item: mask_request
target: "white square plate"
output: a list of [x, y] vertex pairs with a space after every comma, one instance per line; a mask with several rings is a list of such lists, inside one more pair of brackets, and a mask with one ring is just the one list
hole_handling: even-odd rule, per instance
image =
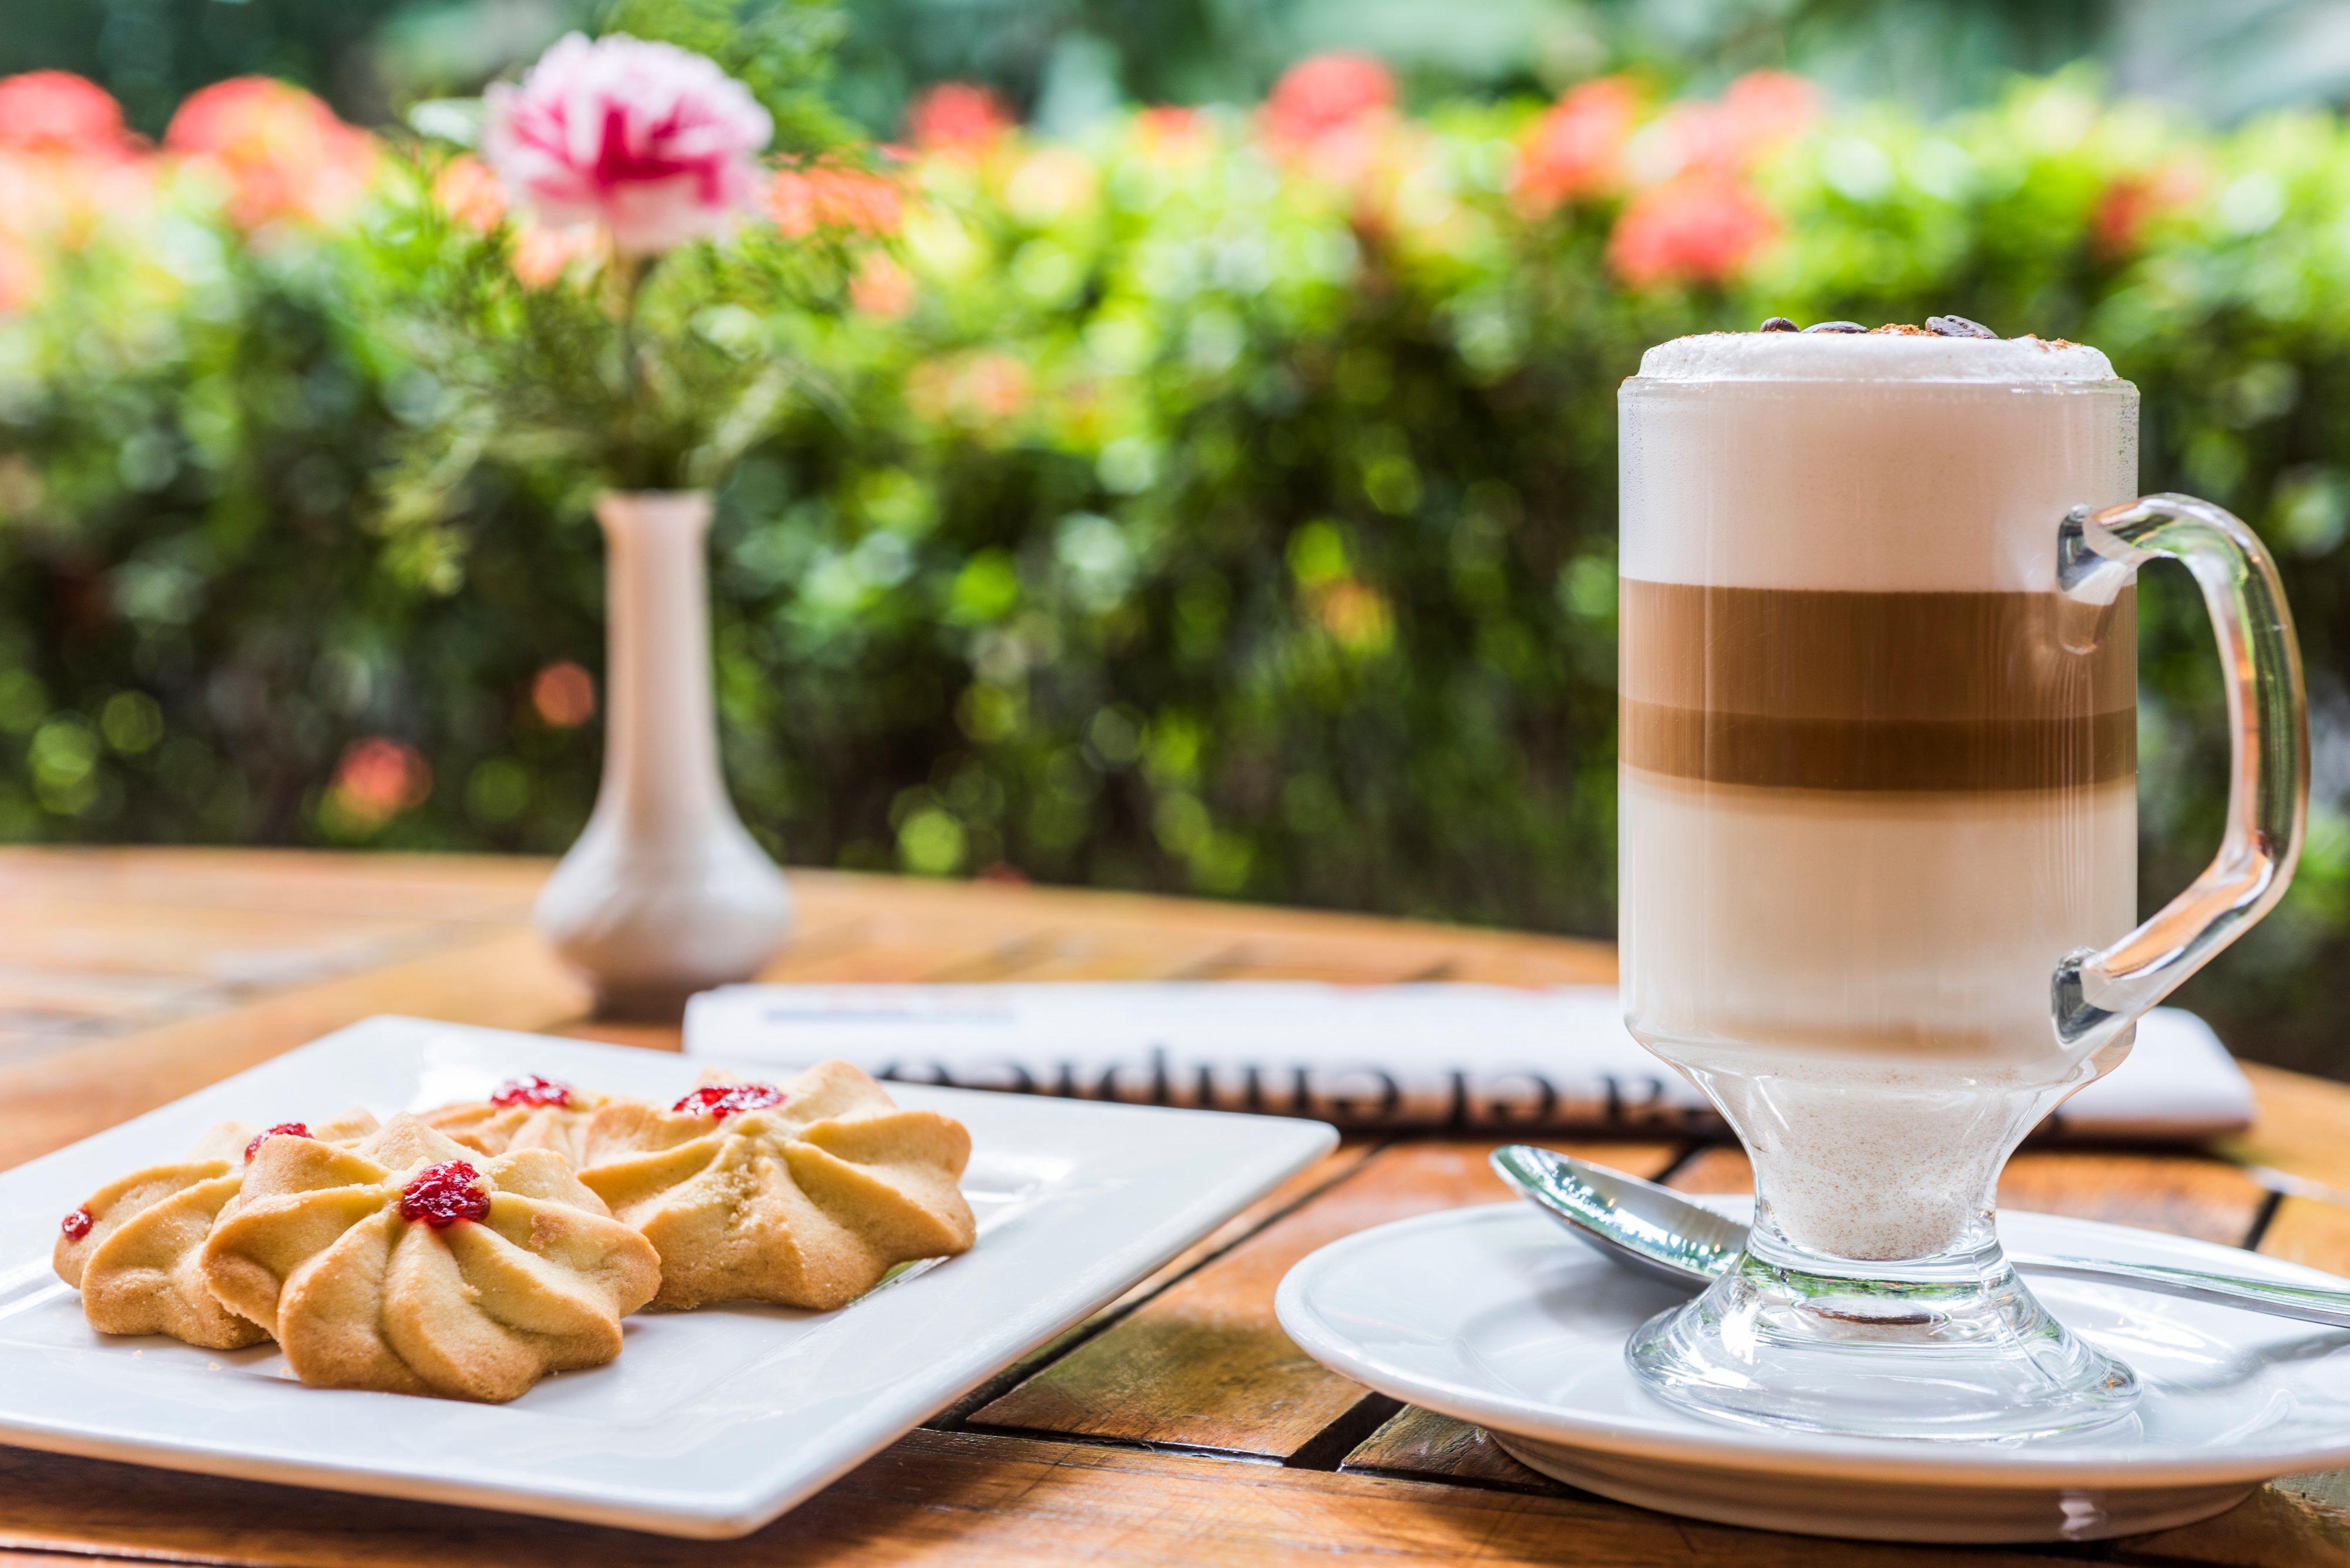
[[205, 1473], [503, 1509], [686, 1536], [729, 1538], [760, 1527], [1021, 1355], [1097, 1308], [1331, 1147], [1336, 1134], [1320, 1123], [890, 1085], [899, 1103], [950, 1113], [970, 1127], [974, 1153], [962, 1184], [978, 1218], [979, 1244], [966, 1256], [906, 1269], [858, 1302], [829, 1314], [743, 1304], [629, 1318], [624, 1353], [611, 1366], [555, 1376], [505, 1407], [299, 1386], [273, 1345], [215, 1353], [162, 1339], [97, 1335], [48, 1263], [58, 1220], [101, 1184], [132, 1168], [176, 1157], [212, 1124], [230, 1116], [260, 1124], [322, 1116], [356, 1104], [381, 1116], [482, 1096], [504, 1078], [536, 1072], [608, 1092], [666, 1100], [689, 1088], [708, 1060], [389, 1016], [365, 1022], [0, 1177], [0, 1442]]

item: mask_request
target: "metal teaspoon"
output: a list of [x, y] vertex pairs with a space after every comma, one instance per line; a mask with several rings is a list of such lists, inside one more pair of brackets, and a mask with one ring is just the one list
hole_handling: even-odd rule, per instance
[[[1693, 1290], [1703, 1287], [1730, 1268], [1744, 1249], [1750, 1230], [1650, 1181], [1532, 1146], [1512, 1145], [1493, 1152], [1490, 1164], [1505, 1182], [1614, 1264]], [[2013, 1266], [2034, 1274], [2121, 1284], [2175, 1297], [2216, 1303], [2295, 1320], [2350, 1328], [2350, 1290], [2317, 1289], [2161, 1266], [2098, 1260], [2010, 1254]]]

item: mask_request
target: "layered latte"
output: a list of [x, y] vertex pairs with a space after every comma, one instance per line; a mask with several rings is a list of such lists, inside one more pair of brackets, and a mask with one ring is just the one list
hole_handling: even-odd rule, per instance
[[2133, 598], [2085, 606], [2057, 592], [2057, 528], [2068, 509], [2136, 494], [2136, 393], [2095, 349], [2068, 345], [1902, 335], [1762, 333], [1689, 337], [1651, 350], [1622, 395], [1620, 914], [1627, 1013], [1636, 1035], [1714, 1095], [1748, 1145], [1777, 1226], [1810, 1250], [1854, 1259], [1916, 1258], [1949, 1246], [1979, 1216], [2008, 1147], [2093, 1067], [2059, 1045], [2050, 1022], [2050, 974], [2067, 951], [2113, 940], [2135, 923], [2135, 631]]

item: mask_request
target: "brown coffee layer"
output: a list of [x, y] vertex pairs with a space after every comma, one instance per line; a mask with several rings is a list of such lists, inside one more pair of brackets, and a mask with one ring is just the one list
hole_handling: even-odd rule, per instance
[[2113, 606], [2091, 607], [2056, 593], [1868, 592], [1703, 587], [1627, 579], [1621, 585], [1619, 690], [1632, 701], [1676, 708], [1805, 719], [1960, 721], [2072, 718], [2132, 708], [2136, 701], [2135, 590], [2126, 590]]
[[1621, 758], [1656, 774], [1721, 784], [1824, 790], [1972, 791], [2078, 787], [2128, 776], [2136, 770], [2135, 595], [2108, 607], [2085, 607], [2054, 593], [1898, 593], [1704, 587], [1626, 579], [1622, 596]]
[[1950, 721], [1796, 719], [1673, 708], [1623, 700], [1619, 703], [1620, 753], [1623, 762], [1651, 773], [1718, 784], [1842, 791], [1980, 791], [2079, 787], [2127, 776], [2136, 770], [2135, 710], [2059, 719]]

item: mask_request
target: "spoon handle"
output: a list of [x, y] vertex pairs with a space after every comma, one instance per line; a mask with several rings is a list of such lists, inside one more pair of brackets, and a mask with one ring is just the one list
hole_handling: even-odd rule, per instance
[[2096, 1260], [2020, 1255], [2011, 1259], [2017, 1267], [2030, 1273], [2099, 1282], [2120, 1282], [2161, 1294], [2247, 1309], [2290, 1319], [2350, 1328], [2350, 1292], [2252, 1280], [2164, 1266]]

